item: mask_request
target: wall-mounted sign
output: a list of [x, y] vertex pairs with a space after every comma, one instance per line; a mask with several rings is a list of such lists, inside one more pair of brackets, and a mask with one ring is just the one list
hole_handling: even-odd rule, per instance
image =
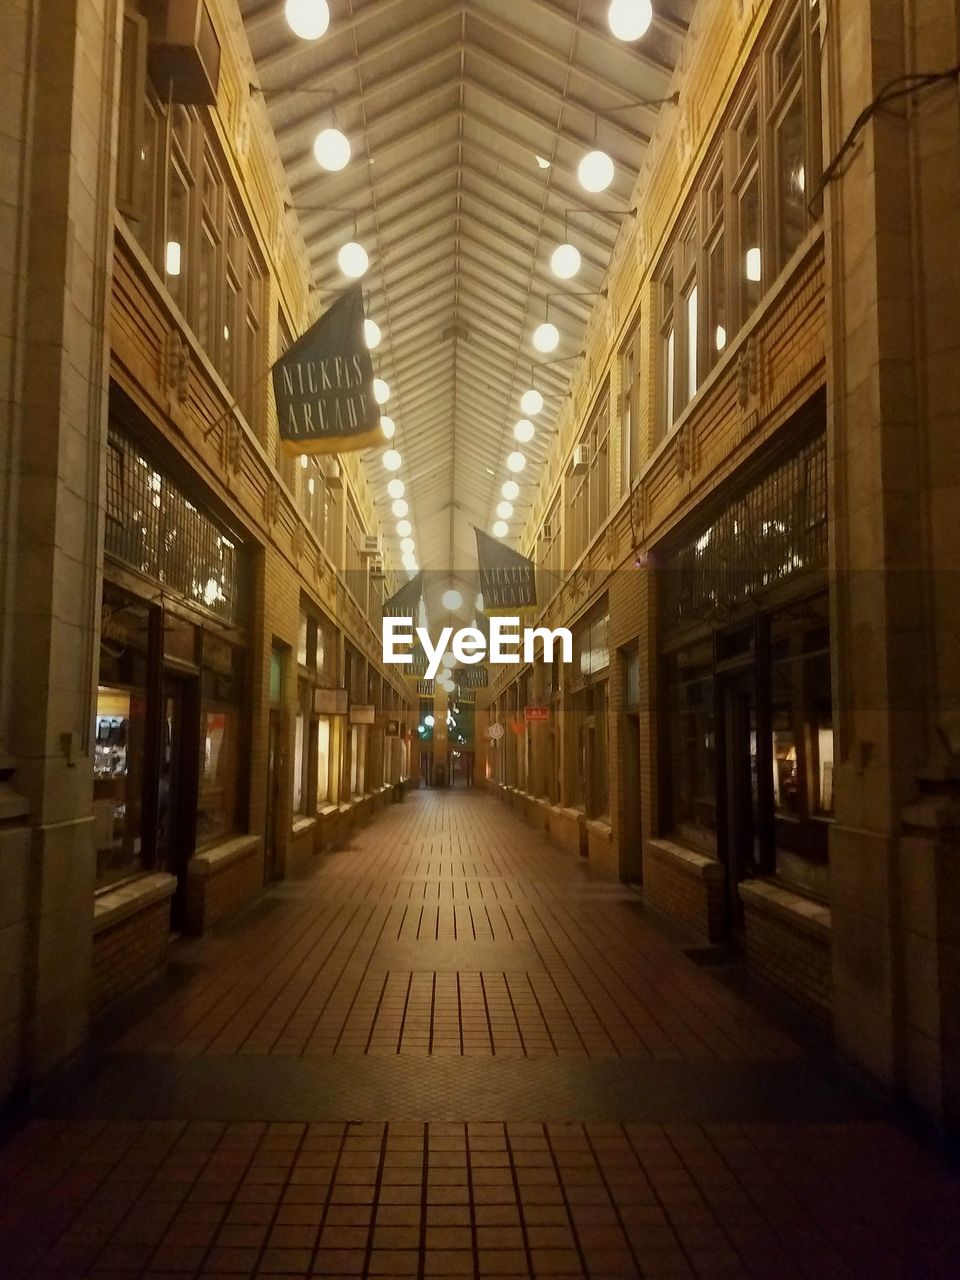
[[529, 723], [548, 721], [550, 717], [550, 711], [549, 707], [541, 706], [525, 706], [524, 711], [525, 720]]
[[372, 704], [352, 704], [349, 709], [349, 723], [360, 725], [374, 725], [376, 721], [376, 707]]
[[313, 709], [315, 714], [328, 715], [346, 715], [348, 711], [348, 692], [346, 688], [334, 689], [318, 688], [314, 690]]
[[396, 719], [387, 719], [385, 732], [387, 737], [399, 737], [401, 732], [401, 722]]

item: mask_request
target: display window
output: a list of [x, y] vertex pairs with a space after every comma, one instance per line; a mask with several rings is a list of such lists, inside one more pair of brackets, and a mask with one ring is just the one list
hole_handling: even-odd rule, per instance
[[242, 650], [206, 633], [203, 638], [203, 664], [201, 681], [200, 734], [200, 758], [197, 821], [197, 847], [214, 843], [239, 830], [240, 749], [242, 722]]
[[98, 888], [121, 881], [140, 871], [143, 860], [142, 810], [144, 746], [146, 719], [145, 689], [124, 688], [99, 685], [94, 726], [94, 815], [97, 856], [96, 881]]

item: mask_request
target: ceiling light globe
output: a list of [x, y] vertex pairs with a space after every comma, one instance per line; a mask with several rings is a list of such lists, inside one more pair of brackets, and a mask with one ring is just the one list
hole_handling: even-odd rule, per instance
[[517, 482], [513, 480], [506, 480], [503, 485], [501, 491], [504, 498], [512, 501], [516, 499], [519, 495], [520, 490]]
[[529, 417], [535, 416], [540, 413], [544, 406], [544, 400], [542, 394], [537, 390], [532, 388], [524, 392], [520, 400], [520, 406], [524, 414]]
[[358, 278], [365, 273], [369, 265], [369, 259], [366, 251], [359, 243], [351, 241], [343, 245], [338, 253], [337, 259], [341, 272], [349, 278]]
[[558, 347], [560, 336], [557, 327], [550, 322], [545, 322], [538, 326], [533, 335], [533, 344], [538, 351], [545, 354], [553, 351]]
[[[453, 654], [448, 652], [444, 654], [441, 661], [444, 668], [448, 671], [452, 670], [456, 663], [456, 659]], [[449, 682], [450, 678], [445, 677]]]
[[506, 536], [508, 532], [508, 526], [506, 522], [502, 520], [498, 520], [493, 526], [492, 531], [494, 536], [498, 538], [502, 538]]
[[433, 727], [435, 723], [435, 718], [431, 715], [427, 715], [424, 719], [424, 725], [428, 727]]
[[396, 430], [396, 425], [393, 419], [386, 415], [381, 415], [381, 429], [385, 438], [390, 440], [394, 437]]
[[534, 424], [524, 417], [516, 423], [514, 429], [514, 435], [516, 440], [521, 443], [526, 443], [533, 439], [535, 432]]
[[526, 459], [524, 454], [519, 451], [515, 451], [508, 456], [506, 462], [507, 467], [511, 472], [516, 473], [522, 472], [526, 465]]
[[[443, 607], [448, 610], [454, 610], [459, 609], [462, 603], [462, 597], [461, 592], [454, 588], [450, 588], [443, 593], [442, 600]], [[452, 660], [451, 663], [445, 665], [452, 665]]]
[[497, 506], [496, 512], [498, 519], [508, 520], [512, 517], [514, 510], [512, 503], [503, 499]]
[[320, 167], [330, 172], [337, 172], [345, 168], [351, 157], [351, 145], [346, 136], [338, 129], [331, 127], [321, 131], [315, 138], [313, 148], [315, 158]]
[[409, 506], [405, 499], [397, 499], [392, 504], [392, 509], [393, 515], [397, 518], [403, 518], [407, 516], [409, 511]]
[[383, 455], [382, 460], [384, 468], [388, 471], [395, 472], [400, 468], [402, 461], [400, 453], [395, 449], [388, 449]]
[[402, 558], [403, 567], [409, 572], [415, 572], [417, 569], [417, 564], [415, 556], [411, 553], [405, 553]]
[[412, 537], [406, 537], [401, 540], [400, 547], [402, 554], [413, 554], [415, 550], [415, 544]]
[[307, 469], [309, 465], [309, 460], [307, 454], [302, 454], [299, 459], [301, 468], [303, 469]]
[[403, 497], [405, 493], [405, 484], [398, 478], [393, 478], [388, 482], [387, 489], [389, 496], [393, 499], [398, 499]]
[[374, 349], [381, 343], [382, 333], [380, 327], [375, 321], [369, 318], [364, 318], [364, 337], [368, 349]]
[[376, 376], [373, 381], [374, 396], [377, 404], [382, 406], [390, 400], [391, 392], [388, 382]]
[[329, 7], [326, 0], [286, 0], [285, 9], [285, 17], [288, 25], [295, 35], [305, 40], [316, 40], [323, 36], [328, 27], [330, 19]]
[[479, 592], [475, 598], [475, 608], [477, 612], [483, 612], [484, 606], [483, 595]]
[[564, 280], [573, 278], [579, 272], [582, 260], [580, 253], [574, 245], [565, 243], [556, 248], [551, 257], [550, 264], [553, 274], [557, 277]]
[[615, 174], [613, 162], [605, 152], [598, 150], [594, 150], [584, 155], [578, 167], [578, 178], [583, 188], [592, 193], [598, 193], [608, 188], [612, 182]]
[[396, 525], [396, 531], [398, 536], [402, 538], [409, 537], [412, 533], [412, 526], [409, 520], [405, 519], [399, 519]]
[[632, 42], [642, 37], [650, 27], [653, 16], [652, 0], [612, 0], [608, 10], [608, 24], [613, 35], [624, 42]]

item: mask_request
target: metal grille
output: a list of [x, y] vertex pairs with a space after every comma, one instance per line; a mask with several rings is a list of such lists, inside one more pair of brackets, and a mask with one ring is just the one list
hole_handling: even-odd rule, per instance
[[105, 552], [227, 622], [238, 623], [240, 612], [237, 548], [233, 540], [146, 459], [128, 439], [110, 431], [107, 476], [107, 512]]
[[712, 524], [702, 527], [671, 556], [661, 571], [662, 622], [666, 628], [723, 616], [797, 574], [824, 564], [827, 557], [826, 485], [825, 437], [821, 435], [767, 473], [758, 483], [734, 500]]

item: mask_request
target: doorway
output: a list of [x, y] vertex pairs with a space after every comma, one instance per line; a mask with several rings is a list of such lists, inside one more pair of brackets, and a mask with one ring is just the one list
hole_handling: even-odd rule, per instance
[[177, 878], [177, 887], [173, 897], [172, 926], [176, 932], [186, 927], [187, 877], [189, 862], [194, 850], [196, 838], [199, 755], [199, 678], [164, 671], [157, 798], [156, 865]]
[[721, 775], [718, 799], [721, 803], [720, 852], [727, 871], [726, 879], [728, 920], [732, 927], [742, 927], [742, 903], [737, 889], [741, 881], [756, 875], [762, 862], [760, 796], [757, 750], [758, 738], [758, 715], [755, 672], [751, 666], [722, 674], [719, 685], [722, 754], [719, 762]]

